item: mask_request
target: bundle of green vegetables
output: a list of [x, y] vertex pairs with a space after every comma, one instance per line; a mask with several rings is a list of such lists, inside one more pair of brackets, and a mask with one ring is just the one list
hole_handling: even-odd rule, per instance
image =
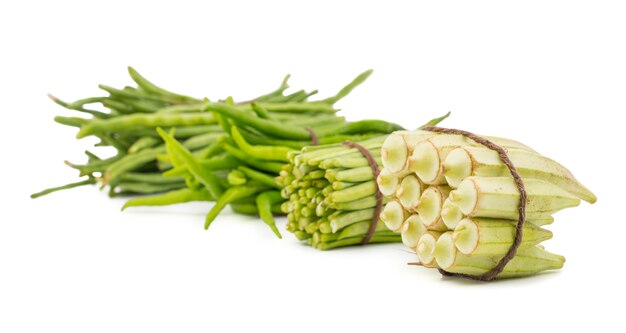
[[[166, 130], [176, 127], [175, 137], [198, 158], [202, 159], [215, 154], [218, 149], [218, 139], [226, 134], [213, 113], [204, 109], [207, 101], [171, 92], [157, 86], [146, 79], [129, 66], [129, 73], [136, 86], [118, 89], [103, 85], [98, 86], [109, 95], [105, 97], [91, 97], [68, 103], [50, 95], [53, 101], [69, 110], [80, 112], [89, 117], [54, 117], [57, 123], [79, 128], [77, 137], [94, 136], [101, 141], [95, 146], [106, 146], [115, 147], [117, 154], [103, 159], [90, 151], [85, 151], [89, 161], [85, 164], [65, 163], [79, 171], [79, 175], [86, 178], [78, 182], [42, 191], [31, 196], [36, 197], [55, 191], [99, 182], [103, 186], [109, 186], [109, 195], [157, 193], [186, 187], [182, 177], [163, 177], [160, 173], [171, 168], [171, 164], [159, 158], [165, 154], [165, 145], [155, 130], [158, 126]], [[334, 104], [367, 78], [372, 71], [367, 71], [359, 76], [335, 96], [315, 102], [307, 100], [318, 91], [308, 92], [301, 90], [286, 95], [288, 75], [276, 90], [247, 102], [234, 103], [230, 97], [218, 104], [229, 104], [244, 116], [255, 112], [264, 118], [271, 118], [273, 127], [281, 124], [300, 128], [298, 142], [291, 142], [291, 147], [296, 149], [310, 143], [309, 133], [303, 128], [307, 126], [322, 131], [326, 129], [346, 125], [345, 119], [336, 115]], [[260, 140], [255, 132], [245, 131], [243, 135], [253, 142]], [[97, 106], [106, 111], [95, 110]]]
[[[382, 145], [381, 161], [384, 167], [377, 180], [379, 187], [389, 200], [380, 216], [387, 228], [401, 234], [403, 242], [415, 252], [422, 266], [440, 268], [446, 272], [480, 276], [494, 268], [514, 243], [520, 210], [520, 191], [510, 172], [498, 152], [484, 146], [462, 135], [417, 131], [404, 131], [390, 134]], [[565, 167], [518, 142], [504, 138], [484, 137], [503, 148], [522, 180], [526, 195], [525, 217], [519, 249], [497, 277], [502, 278], [531, 275], [545, 270], [562, 268], [564, 257], [547, 252], [539, 243], [552, 237], [552, 232], [541, 227], [553, 222], [552, 214], [564, 208], [578, 206], [580, 199], [593, 203], [597, 198], [575, 178]]]
[[[54, 101], [68, 109], [90, 114], [93, 118], [57, 117], [55, 121], [80, 128], [78, 138], [92, 135], [100, 138], [101, 144], [117, 148], [116, 156], [103, 159], [88, 151], [89, 161], [86, 165], [67, 164], [80, 171], [81, 176], [87, 176], [86, 180], [34, 194], [33, 198], [57, 190], [99, 182], [104, 186], [109, 186], [111, 195], [130, 194], [153, 194], [131, 199], [122, 207], [167, 205], [192, 201], [216, 201], [206, 216], [205, 229], [229, 203], [236, 213], [259, 215], [280, 238], [272, 216], [283, 212], [280, 208], [284, 200], [280, 194], [283, 184], [275, 179], [289, 160], [288, 155], [306, 146], [332, 144], [346, 140], [359, 141], [390, 133], [403, 127], [380, 120], [365, 120], [350, 122], [335, 114], [338, 110], [332, 105], [347, 95], [370, 75], [371, 71], [363, 72], [334, 96], [316, 101], [307, 100], [315, 91], [309, 93], [301, 90], [285, 96], [288, 76], [277, 90], [249, 101], [237, 103], [230, 97], [222, 101], [201, 100], [170, 92], [155, 86], [129, 67], [129, 73], [138, 86], [119, 89], [101, 86], [110, 96], [84, 99], [73, 103], [65, 103], [53, 97]], [[106, 112], [87, 109], [87, 104], [99, 103], [110, 110]]]
[[[288, 201], [283, 204], [283, 212], [288, 213], [287, 230], [293, 233], [299, 240], [305, 240], [312, 246], [321, 250], [325, 250], [343, 246], [361, 244], [365, 241], [369, 243], [399, 242], [402, 237], [382, 223], [376, 224], [370, 233], [370, 228], [375, 218], [377, 202], [376, 193], [378, 191], [371, 163], [357, 148], [340, 144], [306, 147], [290, 154], [289, 164], [285, 165], [278, 180], [284, 187], [280, 194]], [[368, 151], [376, 164], [381, 164], [381, 147], [387, 136], [381, 136], [357, 143]], [[434, 119], [424, 126], [431, 126], [440, 122], [450, 114]]]

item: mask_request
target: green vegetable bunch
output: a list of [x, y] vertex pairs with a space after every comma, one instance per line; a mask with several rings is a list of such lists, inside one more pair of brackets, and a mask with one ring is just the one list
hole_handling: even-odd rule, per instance
[[[79, 177], [86, 177], [78, 182], [52, 188], [33, 194], [33, 198], [56, 191], [84, 185], [100, 183], [103, 187], [108, 185], [110, 196], [133, 194], [151, 194], [186, 188], [184, 177], [163, 177], [161, 173], [172, 168], [171, 162], [165, 160], [166, 150], [165, 145], [155, 129], [160, 127], [167, 131], [176, 127], [175, 137], [200, 160], [216, 154], [218, 139], [231, 134], [224, 132], [213, 112], [204, 109], [207, 101], [171, 92], [155, 85], [129, 66], [128, 71], [136, 86], [119, 89], [103, 85], [98, 86], [109, 95], [105, 97], [91, 97], [68, 103], [50, 95], [51, 100], [65, 108], [82, 114], [87, 117], [54, 117], [57, 123], [78, 128], [78, 138], [93, 136], [100, 140], [96, 145], [114, 147], [117, 153], [104, 159], [90, 151], [85, 152], [88, 159], [86, 164], [65, 163], [79, 172]], [[345, 119], [336, 115], [333, 104], [346, 95], [353, 88], [366, 79], [370, 72], [361, 75], [337, 95], [318, 102], [308, 102], [309, 97], [316, 94], [316, 90], [309, 92], [301, 90], [286, 95], [288, 75], [276, 90], [249, 101], [234, 103], [231, 97], [215, 104], [230, 104], [243, 115], [255, 112], [266, 118], [273, 118], [273, 125], [282, 124], [301, 128], [345, 124]], [[302, 140], [292, 147], [297, 148], [310, 143], [307, 131], [299, 133]], [[224, 161], [233, 164], [232, 159]], [[245, 132], [248, 137], [253, 134]]]
[[[520, 192], [509, 170], [497, 152], [462, 135], [437, 133], [424, 131], [401, 131], [389, 135], [381, 146], [381, 160], [384, 167], [376, 181], [388, 201], [380, 216], [387, 228], [400, 234], [403, 242], [417, 254], [420, 265], [442, 269], [447, 272], [479, 276], [490, 271], [510, 249], [515, 240], [520, 201]], [[552, 233], [542, 227], [553, 222], [552, 214], [565, 208], [577, 206], [581, 199], [593, 203], [597, 198], [575, 178], [565, 167], [518, 142], [503, 138], [483, 137], [503, 148], [522, 179], [526, 194], [525, 222], [521, 232], [521, 241], [517, 252], [496, 278], [525, 276], [551, 269], [560, 269], [566, 258], [546, 251], [539, 243], [552, 237]]]

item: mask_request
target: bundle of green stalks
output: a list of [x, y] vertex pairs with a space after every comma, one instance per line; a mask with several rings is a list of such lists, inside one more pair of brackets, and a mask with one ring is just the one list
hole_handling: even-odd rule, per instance
[[[284, 186], [281, 192], [283, 198], [288, 199], [282, 206], [283, 212], [287, 213], [287, 230], [293, 233], [299, 240], [304, 240], [316, 249], [325, 250], [346, 246], [362, 244], [373, 222], [377, 202], [376, 195], [377, 187], [370, 163], [366, 157], [357, 149], [339, 143], [331, 145], [306, 147], [289, 155], [289, 163], [282, 168], [278, 182]], [[382, 223], [378, 223], [367, 243], [401, 242], [401, 236]], [[369, 151], [377, 165], [381, 163], [381, 148], [387, 136], [380, 136], [357, 143]], [[446, 118], [448, 114], [442, 117], [433, 119], [426, 126], [432, 126]]]
[[[400, 234], [404, 244], [416, 253], [422, 266], [441, 269], [447, 272], [479, 276], [491, 270], [510, 249], [515, 238], [517, 221], [519, 217], [520, 193], [510, 172], [496, 151], [487, 148], [462, 135], [418, 131], [398, 131], [387, 137], [381, 148], [382, 170], [377, 180], [380, 190], [388, 200], [380, 216], [387, 228]], [[522, 241], [517, 253], [496, 278], [505, 278], [531, 275], [545, 270], [560, 269], [565, 261], [564, 257], [546, 251], [540, 243], [552, 237], [552, 232], [542, 227], [553, 222], [553, 214], [562, 209], [579, 205], [581, 199], [591, 203], [597, 198], [575, 178], [569, 170], [553, 160], [541, 155], [524, 144], [504, 138], [484, 137], [504, 149], [522, 179], [527, 194], [526, 207], [526, 221], [522, 230]]]
[[[165, 177], [161, 174], [173, 167], [166, 159], [166, 146], [155, 129], [159, 127], [167, 131], [176, 127], [175, 138], [198, 159], [206, 159], [216, 154], [221, 138], [228, 137], [231, 133], [226, 133], [214, 113], [205, 109], [208, 99], [199, 99], [171, 92], [153, 84], [129, 66], [128, 71], [135, 85], [119, 89], [103, 85], [98, 86], [109, 96], [85, 98], [69, 103], [50, 95], [52, 100], [66, 109], [80, 113], [83, 117], [55, 116], [56, 123], [78, 128], [78, 138], [89, 136], [98, 137], [97, 147], [113, 147], [117, 153], [105, 158], [86, 150], [87, 162], [83, 164], [64, 162], [69, 166], [77, 170], [83, 179], [77, 182], [47, 189], [31, 195], [35, 198], [55, 191], [98, 183], [103, 187], [109, 186], [109, 196], [158, 193], [187, 188], [184, 177]], [[372, 71], [367, 71], [359, 76], [336, 95], [322, 100], [310, 102], [309, 98], [318, 92], [301, 90], [286, 95], [289, 75], [285, 78], [277, 89], [252, 100], [236, 103], [230, 97], [215, 104], [232, 106], [233, 111], [246, 116], [252, 113], [273, 121], [274, 125], [283, 124], [300, 128], [299, 142], [291, 142], [289, 146], [295, 149], [310, 143], [309, 133], [304, 130], [304, 125], [323, 132], [323, 128], [342, 126], [347, 123], [344, 118], [336, 115], [337, 110], [333, 105], [366, 79]], [[257, 133], [245, 130], [240, 133], [252, 142], [267, 143]]]
[[[331, 97], [314, 101], [308, 99], [318, 91], [308, 92], [302, 90], [286, 95], [288, 76], [275, 91], [246, 102], [236, 102], [230, 97], [219, 101], [201, 100], [169, 92], [152, 84], [131, 68], [129, 73], [138, 86], [119, 89], [101, 86], [110, 96], [84, 99], [73, 103], [66, 103], [54, 98], [57, 103], [69, 109], [89, 114], [93, 118], [55, 118], [58, 123], [79, 127], [78, 137], [93, 136], [100, 138], [101, 144], [117, 148], [117, 155], [102, 160], [89, 151], [90, 161], [84, 165], [67, 164], [79, 170], [87, 180], [39, 192], [35, 197], [58, 190], [98, 182], [103, 186], [109, 186], [111, 195], [130, 194], [151, 194], [128, 200], [122, 209], [138, 206], [162, 206], [194, 201], [215, 201], [205, 220], [205, 228], [209, 227], [222, 210], [229, 204], [235, 213], [257, 215], [268, 224], [277, 236], [281, 237], [273, 218], [274, 214], [282, 214], [281, 205], [284, 201], [280, 193], [284, 186], [276, 178], [289, 160], [289, 155], [307, 146], [333, 144], [347, 140], [356, 141], [366, 140], [403, 129], [398, 125], [379, 120], [365, 120], [350, 122], [338, 115], [334, 105], [367, 79], [372, 70], [362, 73]], [[87, 109], [85, 105], [99, 103], [110, 110], [106, 112]]]

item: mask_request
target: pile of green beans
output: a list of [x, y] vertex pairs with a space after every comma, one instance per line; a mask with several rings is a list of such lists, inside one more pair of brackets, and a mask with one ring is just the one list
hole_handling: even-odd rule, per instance
[[[57, 123], [78, 128], [78, 138], [93, 136], [100, 139], [96, 146], [114, 147], [117, 153], [104, 159], [91, 151], [86, 151], [87, 163], [81, 164], [64, 162], [69, 166], [77, 170], [83, 179], [77, 182], [47, 189], [32, 195], [33, 198], [57, 191], [92, 184], [99, 184], [103, 187], [108, 186], [110, 196], [161, 193], [175, 190], [184, 193], [188, 186], [183, 177], [165, 177], [161, 173], [172, 168], [172, 163], [166, 160], [166, 147], [155, 129], [159, 127], [167, 131], [176, 127], [175, 138], [182, 141], [182, 145], [200, 159], [207, 159], [217, 154], [219, 139], [230, 135], [219, 122], [216, 113], [206, 110], [207, 99], [199, 99], [171, 92], [153, 84], [131, 67], [127, 69], [135, 85], [118, 89], [103, 85], [98, 86], [109, 96], [84, 98], [70, 104], [50, 95], [53, 101], [64, 108], [80, 113], [85, 117], [74, 117], [58, 116], [54, 118]], [[215, 105], [230, 105], [239, 117], [258, 113], [262, 119], [272, 119], [274, 124], [298, 126], [337, 126], [345, 123], [344, 118], [337, 116], [333, 104], [368, 77], [369, 71], [358, 77], [335, 96], [317, 102], [308, 102], [309, 97], [316, 94], [316, 90], [309, 92], [301, 90], [286, 95], [289, 75], [285, 78], [277, 89], [246, 102], [236, 103], [230, 97]], [[267, 139], [258, 136], [256, 132], [246, 131], [241, 133], [254, 142]], [[302, 140], [291, 144], [293, 149], [309, 143], [306, 137], [301, 135]]]
[[[352, 122], [324, 117], [313, 118], [306, 122], [285, 122], [274, 116], [262, 104], [252, 103], [251, 110], [231, 103], [213, 102], [205, 102], [202, 110], [212, 113], [227, 134], [218, 140], [210, 154], [196, 156], [175, 138], [176, 131], [157, 130], [165, 142], [168, 155], [167, 161], [174, 167], [163, 173], [163, 177], [183, 177], [188, 188], [149, 197], [130, 199], [124, 207], [147, 205], [160, 205], [200, 200], [215, 200], [216, 202], [207, 215], [204, 228], [208, 228], [222, 210], [229, 204], [235, 212], [258, 215], [270, 227], [277, 236], [281, 237], [272, 215], [284, 213], [281, 208], [285, 200], [281, 194], [285, 184], [279, 181], [279, 173], [289, 165], [289, 156], [311, 145], [313, 134], [320, 144], [336, 144], [346, 140], [361, 141], [393, 132], [403, 128], [397, 125], [379, 120], [364, 120]], [[344, 95], [361, 81], [366, 72], [360, 76], [339, 93]], [[324, 105], [328, 100], [311, 103], [318, 111], [328, 109]]]
[[[362, 244], [370, 228], [375, 214], [377, 188], [371, 166], [368, 160], [359, 150], [340, 144], [333, 144], [324, 146], [308, 147], [289, 154], [289, 163], [284, 165], [277, 180], [282, 186], [281, 195], [286, 200], [280, 207], [287, 215], [287, 230], [293, 233], [299, 240], [304, 240], [316, 249], [325, 250], [346, 246]], [[389, 230], [384, 223], [378, 223], [368, 243], [401, 242], [401, 235]], [[386, 136], [382, 135], [358, 143], [369, 151], [376, 163], [381, 164], [381, 148]], [[434, 119], [423, 126], [432, 126], [440, 122], [450, 114]]]

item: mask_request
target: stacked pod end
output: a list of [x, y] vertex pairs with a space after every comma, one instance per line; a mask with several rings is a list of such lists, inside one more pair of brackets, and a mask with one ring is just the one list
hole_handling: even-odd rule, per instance
[[[441, 269], [447, 272], [480, 276], [493, 269], [510, 248], [514, 241], [519, 214], [520, 194], [509, 170], [496, 152], [462, 135], [437, 133], [419, 130], [394, 132], [385, 141], [381, 149], [382, 169], [377, 179], [380, 191], [385, 195], [387, 202], [379, 217], [389, 229], [400, 234], [403, 243], [415, 252], [422, 266]], [[553, 233], [542, 227], [553, 222], [552, 214], [565, 208], [577, 206], [581, 199], [594, 203], [596, 197], [574, 178], [565, 167], [518, 142], [504, 138], [484, 137], [505, 150], [522, 178], [527, 195], [526, 206], [526, 219], [522, 232], [522, 241], [515, 256], [507, 264], [497, 278], [517, 277], [531, 275], [542, 271], [561, 268], [566, 258], [546, 251], [540, 243], [551, 238]]]

